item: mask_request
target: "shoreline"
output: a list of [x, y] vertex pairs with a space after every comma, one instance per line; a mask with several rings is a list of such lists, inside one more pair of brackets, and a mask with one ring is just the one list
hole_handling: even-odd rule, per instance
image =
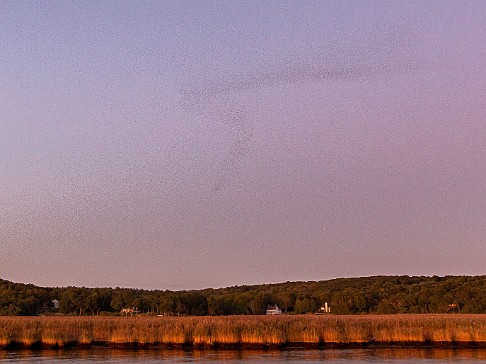
[[61, 346], [56, 344], [34, 343], [28, 346], [20, 342], [13, 342], [5, 346], [0, 346], [0, 351], [7, 350], [7, 351], [28, 350], [40, 351], [47, 350], [70, 350], [74, 349], [81, 350], [103, 349], [112, 350], [134, 350], [132, 351], [145, 350], [176, 351], [183, 350], [218, 350], [227, 351], [282, 350], [318, 350], [355, 349], [452, 349], [456, 350], [467, 349], [486, 349], [486, 343], [468, 342], [431, 342], [427, 343], [419, 342], [406, 342], [360, 343], [323, 343], [319, 344], [303, 343], [290, 343], [277, 345], [265, 344], [221, 344], [210, 346], [205, 345], [183, 344], [143, 343], [134, 342], [132, 343], [114, 343], [104, 342], [88, 344], [82, 344], [74, 342], [68, 343]]
[[65, 317], [54, 316], [46, 317], [0, 317], [0, 349], [58, 349], [103, 347], [117, 349], [230, 349], [238, 350], [257, 349], [312, 349], [400, 347], [433, 348], [486, 348], [486, 315], [421, 315], [405, 314], [403, 315], [368, 315], [350, 316], [328, 315], [262, 316], [211, 316], [189, 317], [148, 317], [144, 316], [132, 317], [85, 317], [81, 316]]

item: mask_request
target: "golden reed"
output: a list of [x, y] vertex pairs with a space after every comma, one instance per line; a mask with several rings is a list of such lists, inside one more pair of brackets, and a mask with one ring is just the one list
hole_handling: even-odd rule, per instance
[[356, 316], [320, 315], [264, 316], [168, 317], [0, 317], [0, 348], [15, 347], [30, 348], [34, 347], [51, 348], [70, 346], [87, 346], [94, 345], [125, 346], [129, 345], [152, 346], [243, 347], [254, 347], [300, 345], [316, 346], [383, 344], [410, 344], [414, 345], [429, 344], [463, 344], [486, 345], [486, 315], [464, 315], [364, 315]]

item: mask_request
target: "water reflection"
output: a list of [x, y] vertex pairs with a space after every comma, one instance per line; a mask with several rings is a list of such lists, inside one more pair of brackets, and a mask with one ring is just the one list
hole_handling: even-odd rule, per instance
[[486, 349], [463, 349], [427, 348], [382, 348], [348, 349], [306, 350], [201, 350], [194, 349], [188, 350], [177, 349], [165, 350], [119, 350], [104, 348], [81, 350], [77, 349], [65, 350], [31, 351], [0, 351], [0, 362], [30, 363], [35, 362], [50, 362], [64, 360], [73, 363], [99, 362], [104, 363], [158, 363], [162, 362], [173, 363], [196, 362], [225, 363], [231, 362], [238, 363], [265, 363], [269, 362], [276, 363], [290, 362], [295, 363], [330, 362], [364, 363], [399, 362], [414, 362], [433, 363], [447, 361], [486, 361]]

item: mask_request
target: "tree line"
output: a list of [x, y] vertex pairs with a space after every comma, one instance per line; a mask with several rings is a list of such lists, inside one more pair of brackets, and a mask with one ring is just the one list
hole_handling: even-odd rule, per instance
[[[447, 276], [443, 277], [411, 276], [374, 276], [357, 278], [341, 278], [323, 281], [293, 282], [246, 286], [234, 286], [225, 288], [182, 291], [129, 289], [125, 288], [41, 287], [30, 284], [15, 283], [0, 279], [0, 315], [37, 315], [52, 312], [68, 315], [82, 315], [117, 314], [124, 308], [136, 308], [141, 314], [191, 316], [214, 315], [253, 315], [264, 314], [268, 305], [278, 305], [284, 313], [291, 314], [315, 313], [327, 302], [333, 314], [350, 314], [443, 313], [486, 313], [486, 276]], [[53, 300], [58, 301], [58, 308], [54, 309]]]

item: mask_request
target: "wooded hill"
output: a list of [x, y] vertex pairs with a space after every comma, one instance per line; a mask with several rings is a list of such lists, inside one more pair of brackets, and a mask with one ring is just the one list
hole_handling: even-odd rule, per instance
[[[409, 276], [375, 276], [356, 278], [342, 278], [323, 281], [293, 282], [283, 283], [185, 291], [142, 290], [138, 289], [112, 288], [58, 287], [54, 288], [40, 287], [30, 284], [15, 283], [0, 279], [0, 315], [34, 315], [52, 313], [71, 315], [119, 314], [122, 308], [136, 308], [141, 314], [185, 315], [241, 315], [264, 314], [268, 305], [278, 305], [284, 313], [292, 314], [315, 313], [327, 302], [331, 309], [331, 314], [361, 314], [372, 313], [383, 314], [406, 313], [486, 313], [486, 276], [447, 276], [443, 277]], [[58, 300], [59, 309], [54, 309], [52, 300]]]

